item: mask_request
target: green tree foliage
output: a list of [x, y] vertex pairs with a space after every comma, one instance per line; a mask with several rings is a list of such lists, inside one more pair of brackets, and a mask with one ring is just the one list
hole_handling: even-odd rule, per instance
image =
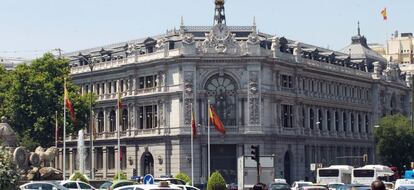
[[186, 182], [186, 184], [188, 184], [192, 185], [191, 183], [191, 179], [186, 173], [182, 172], [178, 173], [175, 177], [175, 178], [180, 179]]
[[[20, 65], [13, 71], [8, 73], [10, 86], [6, 88], [5, 102], [3, 106], [6, 115], [9, 119], [9, 123], [18, 134], [21, 145], [25, 146], [32, 150], [39, 145], [46, 147], [53, 145], [55, 137], [55, 112], [58, 111], [58, 121], [62, 127], [63, 119], [63, 96], [64, 78], [68, 77], [70, 70], [68, 60], [61, 58], [56, 58], [51, 54], [45, 54], [44, 56], [35, 60], [29, 65]], [[90, 95], [86, 96], [80, 96], [76, 93], [79, 92], [79, 88], [75, 86], [68, 80], [67, 85], [69, 96], [75, 110], [76, 116], [76, 126], [69, 120], [69, 112], [67, 115], [67, 134], [73, 133], [81, 128], [88, 126], [89, 104]], [[60, 129], [60, 136], [62, 136], [62, 129]]]
[[208, 190], [226, 190], [226, 182], [222, 176], [218, 171], [214, 171], [216, 172], [213, 172], [208, 180], [207, 189]]
[[114, 181], [117, 180], [127, 180], [127, 178], [126, 174], [121, 171], [119, 172], [117, 172], [113, 179]]
[[12, 155], [10, 152], [3, 147], [1, 147], [0, 150], [0, 189], [9, 189], [11, 190], [16, 188], [18, 184], [19, 178], [19, 176], [16, 171], [15, 165], [13, 164]]
[[81, 181], [87, 183], [89, 183], [89, 179], [83, 174], [78, 171], [74, 172], [70, 177], [70, 180], [73, 181]]
[[10, 72], [6, 71], [4, 66], [2, 65], [0, 65], [0, 117], [4, 115], [5, 115], [5, 106], [1, 106], [5, 104], [5, 100], [8, 89], [10, 89]]
[[398, 166], [396, 167], [402, 168], [404, 165], [409, 166], [409, 163], [414, 160], [414, 131], [411, 127], [410, 122], [407, 118], [401, 115], [394, 115], [392, 116], [387, 116], [383, 118], [379, 121], [379, 127], [375, 128], [374, 133], [376, 142], [376, 146], [377, 152], [382, 159], [383, 163], [387, 165]]

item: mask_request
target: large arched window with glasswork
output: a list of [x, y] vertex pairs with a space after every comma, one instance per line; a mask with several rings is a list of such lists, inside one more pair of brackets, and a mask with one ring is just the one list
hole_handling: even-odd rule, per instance
[[237, 97], [236, 96], [238, 87], [236, 81], [230, 76], [226, 74], [222, 75], [217, 74], [208, 79], [206, 83], [205, 88], [206, 91], [211, 104], [215, 107], [216, 111], [224, 125], [231, 126], [236, 126], [236, 101]]

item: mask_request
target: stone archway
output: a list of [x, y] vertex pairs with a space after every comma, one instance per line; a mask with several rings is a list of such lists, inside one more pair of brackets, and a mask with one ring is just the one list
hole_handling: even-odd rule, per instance
[[290, 184], [291, 184], [292, 180], [291, 182], [291, 169], [292, 167], [291, 158], [292, 160], [291, 155], [289, 151], [287, 151], [284, 156], [284, 178], [285, 178], [287, 183]]
[[149, 152], [144, 152], [144, 153], [141, 158], [141, 175], [144, 176], [147, 174], [155, 175], [154, 174], [154, 159], [151, 153]]

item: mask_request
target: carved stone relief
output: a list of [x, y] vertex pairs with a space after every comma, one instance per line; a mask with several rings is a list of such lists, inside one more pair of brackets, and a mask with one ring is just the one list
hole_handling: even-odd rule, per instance
[[235, 34], [232, 34], [226, 25], [222, 24], [218, 24], [213, 27], [209, 34], [206, 34], [206, 38], [203, 42], [200, 47], [201, 52], [206, 53], [216, 53], [235, 54], [239, 54], [240, 52], [240, 44], [236, 41], [235, 36]]
[[191, 123], [191, 108], [194, 98], [194, 89], [193, 85], [194, 79], [194, 72], [192, 71], [184, 71], [184, 91], [183, 95], [184, 109], [183, 111], [184, 115], [184, 124], [186, 125], [190, 125]]
[[249, 74], [249, 85], [248, 92], [249, 112], [249, 124], [252, 125], [259, 125], [260, 123], [260, 97], [259, 76], [259, 72], [257, 71], [250, 71]]

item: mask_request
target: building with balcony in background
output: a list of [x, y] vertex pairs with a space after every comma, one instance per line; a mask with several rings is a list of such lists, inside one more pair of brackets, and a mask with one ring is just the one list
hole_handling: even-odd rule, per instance
[[[225, 21], [224, 6], [216, 1], [214, 26], [187, 26], [182, 22], [178, 30], [172, 30], [160, 35], [65, 54], [71, 61], [71, 80], [82, 88], [81, 93], [92, 92], [98, 97], [92, 111], [94, 124], [97, 128], [97, 137], [94, 143], [95, 178], [113, 178], [117, 164], [121, 161], [121, 168], [131, 177], [135, 169], [140, 176], [150, 173], [156, 176], [191, 172], [191, 160], [194, 159], [195, 183], [203, 183], [207, 178], [207, 149], [208, 99], [215, 108], [226, 129], [225, 136], [211, 129], [211, 171], [219, 170], [228, 183], [237, 182], [237, 158], [243, 155], [250, 156], [250, 145], [260, 145], [261, 155], [274, 155], [276, 178], [284, 178], [289, 182], [300, 179], [311, 179], [313, 174], [310, 170], [310, 163], [363, 165], [362, 159], [352, 159], [348, 156], [361, 156], [368, 153], [368, 163], [375, 163], [375, 148], [373, 134], [373, 127], [381, 116], [399, 113], [410, 115], [409, 88], [397, 65], [388, 62], [367, 47], [365, 38], [359, 34], [352, 38], [351, 52], [339, 52], [276, 36], [258, 32], [254, 21], [251, 26], [228, 26]], [[77, 137], [67, 137], [66, 168], [71, 171], [76, 169], [75, 161]], [[117, 117], [117, 93], [121, 93], [123, 106], [120, 131], [121, 149], [117, 149], [116, 127]], [[195, 156], [192, 158], [190, 150], [192, 110], [194, 110], [198, 127], [194, 145]], [[57, 164], [61, 169], [63, 156], [61, 150]], [[85, 137], [88, 146], [89, 131]], [[91, 165], [87, 157], [87, 168]]]

